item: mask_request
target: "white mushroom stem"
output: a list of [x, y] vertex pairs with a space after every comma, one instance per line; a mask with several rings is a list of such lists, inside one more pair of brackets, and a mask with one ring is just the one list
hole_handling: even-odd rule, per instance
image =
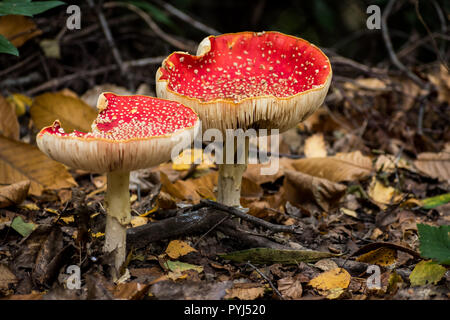
[[[245, 164], [239, 164], [237, 163], [233, 164], [229, 164], [225, 163], [226, 156], [226, 152], [224, 152], [223, 159], [224, 159], [223, 164], [219, 164], [218, 189], [218, 202], [229, 206], [238, 207], [241, 205], [240, 202], [241, 191], [242, 177], [247, 167], [248, 157], [248, 140], [246, 137], [245, 141], [244, 158]], [[235, 146], [234, 158], [236, 162], [236, 158], [236, 148]]]
[[104, 252], [114, 252], [114, 263], [117, 274], [118, 275], [123, 264], [126, 258], [126, 225], [131, 222], [130, 205], [129, 182], [129, 172], [109, 172], [107, 175], [107, 190], [105, 200], [106, 204], [107, 216], [105, 232], [105, 237]]

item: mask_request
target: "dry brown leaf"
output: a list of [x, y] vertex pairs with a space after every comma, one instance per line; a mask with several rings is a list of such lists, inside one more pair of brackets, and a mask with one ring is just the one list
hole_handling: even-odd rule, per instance
[[396, 261], [396, 250], [391, 248], [386, 247], [382, 247], [366, 253], [360, 256], [356, 259], [356, 261], [363, 262], [371, 264], [375, 264], [381, 266], [388, 266], [393, 265]]
[[28, 180], [31, 182], [29, 192], [34, 195], [40, 195], [44, 189], [58, 189], [76, 186], [76, 182], [63, 165], [49, 158], [34, 146], [0, 136], [0, 184], [11, 184], [19, 181]]
[[20, 130], [14, 107], [3, 97], [0, 94], [0, 134], [6, 137], [17, 140], [19, 139], [19, 130]]
[[14, 284], [16, 284], [18, 281], [16, 277], [9, 269], [6, 265], [2, 264], [0, 264], [0, 293], [2, 293], [2, 291], [7, 291], [9, 287], [9, 285]]
[[175, 198], [193, 203], [197, 203], [203, 198], [213, 200], [215, 200], [215, 196], [213, 191], [217, 183], [218, 176], [217, 172], [212, 172], [195, 179], [182, 180], [178, 180], [173, 183], [171, 182], [165, 173], [161, 171], [160, 173], [162, 186], [162, 190], [170, 195]]
[[169, 244], [165, 251], [168, 256], [173, 259], [177, 259], [180, 257], [192, 252], [196, 252], [197, 250], [193, 248], [187, 243], [183, 241], [177, 240], [172, 240]]
[[442, 181], [450, 180], [450, 151], [445, 150], [439, 153], [420, 153], [417, 157], [417, 159], [414, 163], [415, 167], [421, 172], [433, 178], [438, 179]]
[[354, 151], [356, 152], [345, 153], [341, 153], [334, 156], [321, 158], [312, 158], [300, 159], [292, 161], [291, 164], [294, 169], [313, 176], [326, 179], [334, 182], [338, 182], [359, 180], [369, 176], [372, 170], [372, 163], [370, 158], [362, 155], [360, 151]]
[[237, 283], [230, 289], [226, 289], [227, 295], [226, 293], [225, 299], [230, 299], [237, 298], [241, 300], [254, 300], [264, 295], [264, 287], [260, 286], [259, 284], [249, 283]]
[[316, 277], [311, 280], [311, 281], [307, 284], [316, 289], [320, 292], [326, 294], [330, 291], [336, 289], [345, 289], [349, 286], [351, 278], [350, 274], [346, 270], [342, 268], [335, 268], [335, 269], [322, 273]]
[[30, 180], [25, 180], [12, 184], [8, 186], [0, 187], [0, 208], [2, 208], [16, 204], [20, 204], [26, 197], [28, 193], [30, 185]]
[[91, 125], [97, 116], [97, 112], [87, 105], [80, 99], [69, 96], [59, 93], [45, 93], [35, 98], [30, 109], [31, 116], [35, 126], [39, 130], [44, 127], [52, 125], [55, 120], [60, 120], [62, 126], [67, 132], [71, 132], [74, 130], [78, 130], [84, 132], [89, 132], [91, 129]]
[[134, 282], [129, 282], [127, 283], [119, 283], [115, 288], [114, 287], [113, 294], [116, 299], [123, 300], [137, 300], [141, 299], [143, 295], [147, 292], [150, 285], [149, 284], [145, 284]]
[[396, 159], [396, 157], [392, 155], [386, 154], [388, 155], [380, 155], [377, 159], [374, 165], [376, 171], [391, 172], [395, 171], [397, 167], [398, 168], [407, 169], [411, 170], [412, 168], [411, 167], [406, 160], [402, 158]]
[[291, 203], [301, 205], [312, 201], [313, 199], [323, 210], [328, 211], [333, 206], [342, 198], [346, 191], [346, 186], [331, 181], [306, 174], [290, 170], [286, 170], [285, 173], [284, 187], [285, 191], [284, 198]]
[[296, 300], [301, 298], [303, 292], [301, 283], [299, 279], [291, 277], [287, 277], [280, 279], [277, 281], [278, 287], [279, 292], [282, 294], [283, 298], [288, 299]]
[[24, 16], [18, 15], [6, 15], [1, 17], [0, 18], [0, 35], [2, 35], [10, 41], [15, 47], [19, 47], [23, 45], [26, 41], [43, 33], [37, 27], [35, 23], [31, 19]]
[[327, 156], [327, 152], [324, 138], [323, 134], [319, 133], [320, 134], [315, 134], [306, 139], [304, 147], [304, 153], [307, 159], [308, 158], [318, 158], [325, 157]]

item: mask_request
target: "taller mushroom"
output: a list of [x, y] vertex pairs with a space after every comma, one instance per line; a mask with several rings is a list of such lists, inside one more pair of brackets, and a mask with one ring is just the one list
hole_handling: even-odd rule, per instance
[[97, 106], [99, 113], [92, 125], [92, 132], [86, 133], [75, 131], [71, 133], [66, 133], [57, 119], [52, 126], [43, 128], [37, 136], [38, 147], [51, 158], [72, 167], [92, 172], [107, 172], [107, 190], [105, 198], [107, 214], [104, 251], [109, 252], [114, 252], [115, 267], [118, 272], [126, 259], [126, 226], [131, 220], [130, 210], [129, 177], [129, 171], [150, 167], [169, 160], [174, 146], [180, 144], [189, 144], [200, 129], [200, 122], [195, 112], [191, 109], [177, 102], [144, 96], [121, 96], [110, 93], [104, 93], [99, 96]]
[[[204, 129], [215, 128], [224, 132], [228, 129], [277, 129], [282, 132], [297, 125], [320, 107], [324, 100], [330, 85], [332, 74], [331, 66], [328, 58], [322, 51], [306, 40], [276, 32], [242, 32], [207, 37], [200, 43], [196, 56], [181, 52], [174, 52], [164, 60], [156, 75], [157, 96], [180, 102], [191, 107], [198, 113]], [[218, 201], [235, 207], [240, 205], [240, 188], [242, 176], [247, 164], [225, 164], [219, 164]]]

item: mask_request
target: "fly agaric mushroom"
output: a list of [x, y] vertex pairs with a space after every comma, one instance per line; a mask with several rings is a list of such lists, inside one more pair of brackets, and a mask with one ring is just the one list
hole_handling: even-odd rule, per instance
[[37, 136], [37, 144], [40, 149], [51, 158], [72, 167], [94, 172], [107, 172], [107, 190], [105, 198], [107, 211], [104, 251], [109, 252], [115, 251], [114, 256], [115, 270], [119, 271], [126, 258], [126, 225], [131, 221], [129, 193], [129, 171], [155, 166], [170, 159], [172, 148], [179, 143], [189, 144], [200, 129], [200, 122], [197, 115], [192, 109], [177, 102], [144, 96], [121, 96], [110, 93], [102, 93], [99, 97], [97, 105], [99, 113], [92, 125], [92, 132], [86, 133], [76, 131], [66, 134], [57, 119], [52, 126], [43, 128]]
[[[156, 85], [158, 97], [177, 101], [191, 107], [198, 113], [203, 125], [203, 129], [216, 128], [224, 133], [229, 129], [277, 129], [282, 132], [297, 125], [320, 107], [324, 100], [331, 82], [332, 72], [329, 60], [321, 50], [306, 40], [276, 32], [242, 32], [207, 37], [199, 45], [196, 56], [181, 52], [172, 53], [163, 62], [156, 75]], [[240, 188], [242, 176], [247, 164], [219, 164], [218, 201], [235, 207], [240, 205]]]

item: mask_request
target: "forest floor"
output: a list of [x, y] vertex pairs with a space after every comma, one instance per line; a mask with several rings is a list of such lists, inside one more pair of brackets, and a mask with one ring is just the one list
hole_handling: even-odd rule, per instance
[[[217, 166], [206, 159], [199, 166], [168, 162], [153, 168], [132, 172], [130, 188], [133, 218], [128, 230], [129, 254], [124, 274], [119, 280], [110, 278], [111, 257], [102, 252], [104, 237], [106, 176], [68, 168], [49, 160], [35, 145], [36, 132], [57, 118], [76, 129], [87, 131], [96, 115], [95, 104], [99, 92], [110, 91], [122, 94], [140, 93], [154, 96], [154, 73], [164, 57], [170, 53], [170, 47], [158, 31], [146, 32], [153, 45], [141, 44], [127, 50], [125, 44], [136, 40], [131, 32], [115, 30], [117, 23], [139, 19], [134, 15], [115, 17], [108, 20], [118, 42], [123, 61], [130, 72], [125, 77], [114, 59], [96, 16], [86, 17], [88, 27], [76, 33], [58, 34], [61, 52], [45, 51], [38, 33], [56, 30], [49, 18], [36, 18], [35, 22], [7, 21], [37, 33], [24, 40], [20, 58], [1, 56], [0, 135], [0, 293], [4, 299], [296, 299], [450, 299], [449, 250], [450, 199], [449, 194], [450, 168], [450, 73], [442, 62], [413, 67], [414, 75], [391, 70], [384, 65], [376, 67], [367, 66], [325, 50], [333, 66], [333, 81], [324, 105], [303, 123], [280, 135], [280, 170], [274, 175], [260, 175], [261, 164], [250, 164], [244, 174], [241, 203], [248, 211], [237, 219], [235, 209], [216, 205]], [[80, 267], [81, 289], [70, 289], [68, 266]], [[173, 37], [190, 48], [194, 48], [193, 41]], [[424, 244], [430, 243], [441, 252], [436, 254]], [[60, 48], [50, 41], [49, 48]]]

